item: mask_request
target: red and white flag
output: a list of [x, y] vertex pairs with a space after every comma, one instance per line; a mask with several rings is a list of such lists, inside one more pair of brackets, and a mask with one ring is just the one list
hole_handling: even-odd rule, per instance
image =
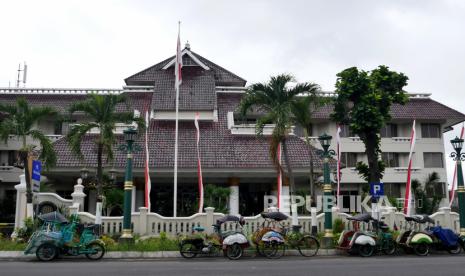
[[[282, 179], [283, 181], [282, 170], [280, 169], [278, 170], [277, 185], [277, 202], [278, 206], [277, 207], [279, 211], [282, 205], [282, 196], [281, 198], [282, 192]], [[279, 143], [278, 145], [277, 152], [277, 156], [280, 167], [282, 164], [282, 159], [281, 155], [282, 155], [281, 143]]]
[[[451, 190], [449, 194], [449, 201], [450, 199], [449, 207], [451, 207], [454, 200], [455, 195], [455, 191], [457, 178], [457, 163], [455, 163], [454, 167], [454, 171], [453, 175], [452, 184]], [[463, 139], [464, 136], [465, 126], [463, 123], [461, 132], [460, 137], [460, 139]]]
[[336, 136], [336, 140], [337, 146], [336, 150], [337, 158], [337, 197], [336, 195], [337, 204], [338, 208], [340, 206], [341, 202], [339, 202], [340, 191], [341, 171], [341, 155], [342, 151], [341, 146], [341, 139], [340, 134], [342, 130], [341, 129], [340, 125], [337, 126]]
[[198, 124], [199, 117], [199, 113], [197, 112], [195, 116], [195, 121], [194, 121], [197, 133], [196, 134], [197, 155], [198, 159], [197, 163], [198, 167], [198, 179], [199, 199], [199, 208], [198, 213], [202, 213], [203, 209], [204, 200], [203, 181], [201, 165], [200, 150], [200, 144], [199, 146], [200, 139], [199, 122]]
[[182, 57], [180, 39], [180, 30], [178, 30], [177, 49], [176, 53], [175, 72], [175, 88], [178, 89], [182, 82], [182, 65], [183, 67], [182, 61]]
[[148, 137], [148, 130], [150, 123], [149, 115], [149, 111], [147, 110], [146, 109], [145, 122], [146, 120], [145, 139], [145, 167], [144, 171], [145, 181], [145, 207], [148, 208], [149, 213], [150, 211], [151, 205], [150, 198], [151, 186], [151, 182], [149, 172], [149, 158]]
[[412, 200], [411, 179], [412, 159], [415, 143], [416, 138], [415, 125], [415, 121], [414, 119], [410, 138], [410, 144], [409, 161], [408, 165], [407, 178], [405, 194], [404, 203], [404, 214], [408, 216], [410, 216], [412, 207], [412, 203], [413, 199]]

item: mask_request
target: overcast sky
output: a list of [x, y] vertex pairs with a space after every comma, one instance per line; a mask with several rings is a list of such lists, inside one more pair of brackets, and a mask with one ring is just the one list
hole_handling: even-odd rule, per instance
[[[192, 50], [215, 62], [251, 82], [266, 81], [270, 75], [285, 72], [294, 74], [299, 81], [311, 81], [320, 84], [324, 90], [334, 90], [335, 74], [348, 67], [357, 66], [368, 71], [381, 64], [389, 65], [391, 69], [405, 73], [409, 78], [408, 92], [432, 93], [432, 98], [465, 113], [465, 78], [463, 69], [465, 61], [465, 1], [458, 0], [374, 1], [281, 1], [217, 1], [83, 1], [7, 1], [0, 1], [0, 36], [0, 87], [15, 86], [18, 63], [26, 61], [28, 65], [28, 87], [120, 88], [125, 78], [162, 60], [175, 53], [178, 20], [182, 21], [181, 41], [189, 40]], [[452, 135], [458, 134], [458, 130], [445, 134], [448, 141]], [[446, 152], [452, 151], [447, 141]]]

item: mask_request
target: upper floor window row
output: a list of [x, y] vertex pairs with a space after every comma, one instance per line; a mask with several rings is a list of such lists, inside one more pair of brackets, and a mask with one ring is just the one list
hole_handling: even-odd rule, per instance
[[428, 123], [422, 123], [421, 126], [421, 134], [422, 138], [441, 138], [441, 129], [440, 124]]

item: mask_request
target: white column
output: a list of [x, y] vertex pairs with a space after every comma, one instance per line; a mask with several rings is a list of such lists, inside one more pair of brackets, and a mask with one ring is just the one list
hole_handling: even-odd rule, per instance
[[21, 175], [20, 176], [20, 183], [14, 186], [17, 191], [16, 200], [15, 222], [15, 229], [24, 227], [24, 221], [26, 217], [26, 201], [27, 203], [26, 194], [26, 186], [25, 175], [23, 174]]
[[282, 191], [282, 198], [281, 202], [282, 206], [280, 208], [280, 212], [282, 212], [290, 216], [291, 206], [290, 191], [289, 184], [288, 180], [284, 177], [283, 176]]
[[132, 186], [132, 190], [131, 197], [132, 195], [131, 204], [131, 212], [135, 212], [136, 210], [136, 186], [134, 185]]
[[83, 211], [84, 209], [84, 199], [86, 196], [84, 192], [83, 193], [84, 187], [82, 184], [82, 179], [80, 178], [78, 178], [77, 183], [74, 187], [74, 191], [71, 195], [73, 200], [73, 205], [78, 204], [79, 208], [78, 211]]
[[228, 179], [229, 189], [230, 187], [229, 204], [229, 214], [234, 215], [238, 215], [239, 213], [239, 186], [240, 182], [239, 178], [235, 177], [233, 177]]

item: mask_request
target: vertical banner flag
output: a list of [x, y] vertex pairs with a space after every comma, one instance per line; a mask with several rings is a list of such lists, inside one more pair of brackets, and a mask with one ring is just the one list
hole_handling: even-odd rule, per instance
[[414, 119], [410, 138], [410, 144], [409, 161], [408, 165], [407, 178], [405, 194], [404, 203], [404, 213], [408, 216], [410, 216], [412, 207], [412, 201], [411, 180], [412, 158], [416, 138], [415, 125], [415, 121]]
[[337, 127], [336, 135], [337, 149], [336, 153], [337, 155], [337, 193], [336, 198], [337, 202], [337, 206], [339, 209], [341, 202], [339, 202], [340, 191], [341, 165], [341, 151], [342, 153], [341, 144], [341, 136], [340, 138], [341, 128], [339, 124]]
[[176, 97], [175, 104], [176, 108], [175, 117], [175, 141], [174, 164], [174, 170], [173, 193], [173, 217], [177, 217], [177, 185], [178, 151], [178, 131], [179, 109], [179, 89], [182, 82], [182, 76], [181, 72], [182, 66], [182, 58], [180, 42], [180, 23], [179, 21], [178, 30], [177, 49], [176, 53], [175, 72], [175, 83]]
[[147, 109], [145, 119], [146, 123], [145, 136], [145, 167], [144, 171], [145, 181], [145, 207], [149, 209], [148, 210], [150, 213], [151, 206], [150, 197], [151, 187], [151, 183], [149, 171], [149, 158], [148, 137], [148, 130], [150, 123], [149, 115], [149, 111]]
[[[449, 207], [451, 207], [454, 200], [455, 194], [455, 189], [457, 178], [456, 180], [457, 174], [457, 163], [455, 163], [454, 166], [454, 171], [453, 175], [452, 184], [451, 190], [449, 194], [449, 201], [450, 199]], [[464, 135], [465, 128], [465, 124], [462, 124], [461, 134], [460, 135], [460, 139], [463, 139]]]
[[200, 134], [198, 121], [199, 119], [199, 113], [197, 112], [195, 116], [195, 120], [194, 123], [197, 131], [196, 135], [197, 155], [198, 159], [197, 163], [198, 167], [198, 179], [199, 199], [199, 208], [198, 213], [202, 213], [203, 209], [204, 196], [203, 187], [203, 181], [201, 165], [200, 150], [200, 144], [199, 146], [200, 138]]
[[[278, 170], [277, 187], [277, 199], [278, 209], [279, 211], [282, 205], [282, 196], [281, 198], [282, 192], [282, 173], [281, 169]], [[278, 144], [277, 153], [278, 160], [280, 167], [281, 165], [281, 157], [282, 153], [281, 148], [281, 143]]]

